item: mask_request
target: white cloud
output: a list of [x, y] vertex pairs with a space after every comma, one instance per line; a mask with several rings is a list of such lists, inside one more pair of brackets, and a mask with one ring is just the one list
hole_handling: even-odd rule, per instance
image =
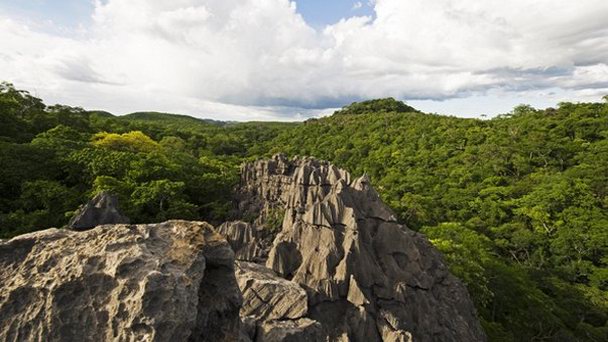
[[[293, 115], [318, 115], [318, 110], [300, 108], [334, 107], [358, 99], [390, 96], [418, 101], [422, 108], [442, 108], [462, 114], [464, 99], [480, 104], [491, 98], [509, 98], [513, 101], [495, 100], [497, 104], [516, 101], [544, 104], [549, 88], [572, 100], [587, 100], [608, 90], [608, 2], [601, 0], [538, 0], [532, 3], [525, 0], [500, 1], [448, 0], [435, 1], [413, 0], [377, 0], [372, 2], [376, 17], [351, 17], [316, 32], [297, 12], [295, 3], [285, 0], [178, 0], [169, 2], [157, 0], [97, 0], [92, 25], [86, 32], [70, 38], [40, 31], [27, 26], [17, 19], [0, 18], [0, 41], [4, 42], [0, 56], [0, 75], [20, 87], [33, 90], [47, 100], [123, 113], [135, 110], [162, 110], [223, 119], [269, 119], [281, 114], [283, 119]], [[499, 107], [494, 112], [506, 112], [510, 108]]]
[[363, 3], [359, 1], [354, 3], [351, 10], [357, 10], [363, 7]]

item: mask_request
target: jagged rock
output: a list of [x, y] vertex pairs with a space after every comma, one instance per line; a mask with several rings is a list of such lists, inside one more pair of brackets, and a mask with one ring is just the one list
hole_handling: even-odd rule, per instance
[[276, 155], [271, 159], [248, 164], [242, 168], [241, 184], [237, 196], [239, 210], [246, 216], [258, 216], [257, 224], [264, 225], [265, 214], [278, 208], [285, 211], [282, 228], [275, 239], [265, 266], [274, 270], [277, 274], [298, 284], [307, 291], [308, 311], [305, 317], [319, 323], [322, 336], [331, 341], [484, 341], [486, 337], [476, 317], [475, 309], [464, 285], [449, 273], [440, 254], [423, 236], [398, 223], [395, 215], [380, 199], [367, 176], [354, 179], [346, 172], [329, 163], [309, 158], [295, 158], [289, 161], [284, 155]]
[[5, 341], [236, 341], [240, 332], [240, 320], [238, 313], [242, 300], [234, 274], [234, 255], [227, 242], [206, 223], [198, 222], [170, 221], [161, 224], [139, 225], [107, 225], [83, 232], [53, 229], [20, 236], [0, 244], [0, 340]]
[[258, 320], [294, 320], [303, 317], [308, 311], [306, 292], [298, 284], [291, 282], [279, 277], [271, 270], [263, 266], [257, 264], [245, 262], [236, 262], [236, 275], [239, 287], [243, 295], [243, 306], [241, 309], [241, 317], [253, 316]]
[[269, 160], [260, 160], [255, 163], [244, 165], [241, 169], [241, 182], [236, 195], [236, 199], [238, 206], [237, 214], [243, 217], [256, 217], [256, 224], [263, 225], [267, 215], [273, 208], [283, 208], [283, 204], [279, 202], [283, 190], [292, 183], [292, 178], [288, 175], [293, 172], [293, 167], [284, 155], [279, 154]]
[[81, 231], [93, 228], [99, 225], [108, 224], [126, 224], [130, 223], [129, 218], [121, 214], [119, 210], [118, 200], [116, 196], [106, 192], [101, 192], [92, 199], [85, 205], [80, 207], [68, 224], [68, 227], [75, 230]]
[[224, 236], [230, 244], [235, 254], [236, 260], [259, 262], [266, 260], [274, 238], [263, 226], [257, 227], [249, 223], [240, 221], [225, 222], [217, 228], [218, 233]]
[[247, 330], [246, 334], [253, 340], [258, 341], [317, 341], [322, 337], [319, 323], [303, 317], [308, 313], [307, 292], [297, 284], [279, 277], [271, 270], [261, 265], [245, 262], [236, 262], [236, 275], [243, 297], [243, 306], [240, 312], [244, 322], [255, 322], [255, 328], [251, 328], [248, 324], [244, 324]]
[[320, 324], [312, 319], [302, 318], [297, 320], [277, 321], [265, 322], [258, 328], [256, 336], [256, 341], [261, 342], [300, 342], [323, 341], [323, 337]]

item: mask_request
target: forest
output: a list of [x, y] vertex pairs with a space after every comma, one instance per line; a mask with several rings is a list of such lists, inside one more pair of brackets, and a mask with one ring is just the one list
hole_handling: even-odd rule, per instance
[[464, 281], [475, 302], [482, 324], [491, 341], [608, 341], [608, 96], [603, 103], [561, 103], [554, 108], [536, 109], [523, 104], [490, 120], [470, 119], [424, 113], [391, 98], [351, 104], [329, 116], [298, 123], [255, 122], [238, 123], [202, 120], [186, 116], [148, 112], [117, 116], [108, 113], [61, 105], [46, 106], [43, 101], [5, 82], [0, 88], [0, 239], [38, 230], [65, 226], [75, 210], [98, 192], [108, 190], [119, 196], [122, 211], [136, 223], [158, 222], [169, 219], [197, 219], [219, 224], [231, 214], [231, 191], [238, 182], [239, 167], [244, 162], [282, 152], [290, 156], [305, 155], [330, 161], [356, 175], [367, 174], [383, 199], [409, 228], [424, 233], [443, 253], [453, 273]]

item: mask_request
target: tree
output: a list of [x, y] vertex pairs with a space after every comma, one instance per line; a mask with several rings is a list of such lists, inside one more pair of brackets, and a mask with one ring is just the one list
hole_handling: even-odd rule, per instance
[[138, 185], [131, 195], [131, 200], [138, 216], [144, 219], [158, 221], [163, 221], [169, 219], [192, 219], [196, 217], [196, 206], [188, 202], [184, 195], [185, 185], [183, 182], [174, 182], [167, 180], [159, 180]]
[[149, 137], [140, 131], [133, 131], [128, 133], [120, 134], [103, 132], [95, 134], [93, 138], [93, 145], [110, 149], [117, 151], [134, 152], [134, 153], [141, 152], [152, 152], [160, 149], [160, 145]]

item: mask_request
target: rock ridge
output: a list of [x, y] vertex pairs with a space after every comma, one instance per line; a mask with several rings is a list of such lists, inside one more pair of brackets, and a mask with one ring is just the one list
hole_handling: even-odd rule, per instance
[[[246, 252], [239, 255], [241, 260], [253, 261], [266, 266], [267, 270], [257, 266], [246, 266], [247, 272], [236, 273], [247, 302], [256, 304], [258, 312], [272, 311], [272, 301], [277, 298], [251, 299], [248, 290], [258, 287], [270, 294], [267, 282], [274, 276], [281, 289], [274, 287], [274, 293], [297, 291], [291, 287], [297, 285], [307, 297], [291, 295], [291, 306], [301, 309], [296, 319], [284, 318], [297, 333], [292, 340], [301, 342], [313, 335], [329, 341], [485, 341], [486, 337], [477, 318], [474, 306], [464, 285], [449, 272], [441, 255], [422, 234], [416, 233], [397, 221], [396, 215], [383, 203], [366, 175], [356, 178], [331, 163], [310, 158], [288, 158], [280, 153], [267, 160], [262, 160], [244, 165], [241, 170], [241, 182], [236, 194], [236, 204], [242, 217], [257, 217], [250, 223], [231, 223], [233, 229], [227, 238], [231, 243], [249, 251], [256, 249], [256, 253]], [[260, 231], [276, 211], [284, 213], [280, 227], [272, 236], [272, 244], [263, 248], [259, 238], [250, 233], [249, 240], [239, 238], [239, 232]], [[257, 331], [265, 331], [274, 321], [266, 315], [253, 315], [257, 323]], [[309, 319], [312, 330], [307, 330], [297, 320]], [[257, 279], [254, 285], [242, 286], [246, 279]], [[241, 310], [241, 316], [252, 316], [248, 310]], [[266, 340], [257, 335], [258, 340]]]

